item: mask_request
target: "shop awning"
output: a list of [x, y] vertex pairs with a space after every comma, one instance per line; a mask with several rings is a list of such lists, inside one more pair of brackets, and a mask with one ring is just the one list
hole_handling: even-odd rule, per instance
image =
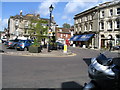
[[86, 35], [82, 35], [79, 39], [76, 40], [79, 41], [87, 41], [93, 36], [95, 35], [93, 34], [84, 34]]
[[78, 39], [83, 35], [76, 35], [72, 37], [71, 36], [70, 41], [78, 41]]

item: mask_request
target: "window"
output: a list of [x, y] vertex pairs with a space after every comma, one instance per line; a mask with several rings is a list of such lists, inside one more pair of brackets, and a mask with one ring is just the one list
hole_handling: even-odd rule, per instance
[[117, 23], [117, 28], [120, 28], [120, 20], [118, 20]]
[[17, 25], [18, 27], [19, 22], [17, 19], [15, 22], [16, 27]]
[[92, 20], [92, 15], [90, 15], [90, 20]]
[[80, 25], [79, 30], [80, 32], [82, 29]]
[[90, 31], [92, 31], [93, 26], [94, 25], [90, 24]]
[[66, 38], [68, 38], [68, 34], [66, 34]]
[[101, 29], [104, 29], [104, 22], [101, 22]]
[[108, 21], [108, 29], [112, 29], [112, 25], [113, 27], [112, 22], [111, 20], [109, 23]]
[[78, 20], [75, 20], [76, 24], [78, 24]]
[[120, 14], [120, 8], [117, 8], [117, 14]]
[[85, 18], [85, 21], [87, 21], [87, 15]]
[[105, 15], [103, 14], [105, 14], [103, 10], [101, 13], [101, 15], [102, 19]]
[[79, 22], [81, 23], [82, 22], [80, 17]]
[[59, 29], [59, 32], [62, 32], [62, 29]]
[[61, 39], [63, 36], [63, 34], [60, 34]]
[[26, 20], [25, 22], [25, 28], [29, 27], [28, 26], [28, 22]]
[[85, 31], [87, 31], [87, 25], [85, 25]]
[[109, 15], [112, 16], [113, 14], [113, 9], [110, 9]]

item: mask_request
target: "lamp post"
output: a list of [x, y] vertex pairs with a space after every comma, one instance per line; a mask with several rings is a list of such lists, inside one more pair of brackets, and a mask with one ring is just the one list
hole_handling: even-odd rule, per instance
[[51, 26], [52, 18], [52, 12], [54, 8], [52, 5], [52, 3], [50, 7], [49, 6], [50, 16], [50, 28], [51, 30]]
[[[49, 6], [50, 16], [50, 20], [49, 29], [51, 33], [52, 31], [51, 27], [52, 25], [51, 26], [52, 20], [52, 12], [54, 8], [52, 5], [52, 3], [50, 7]], [[49, 47], [50, 43], [50, 35], [49, 37], [49, 41], [48, 48], [48, 52], [50, 52], [50, 45]]]

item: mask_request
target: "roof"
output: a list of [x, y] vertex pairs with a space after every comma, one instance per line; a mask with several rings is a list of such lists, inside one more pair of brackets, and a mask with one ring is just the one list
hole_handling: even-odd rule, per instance
[[18, 15], [12, 16], [9, 18], [20, 19], [22, 18], [24, 20], [30, 20], [31, 19], [38, 20], [42, 19], [43, 20], [48, 20], [49, 22], [49, 19], [45, 18], [40, 18], [39, 15], [29, 14], [25, 14], [27, 15]]
[[[61, 33], [69, 33], [70, 31], [70, 29], [64, 28], [57, 28], [57, 31]], [[61, 32], [58, 30], [62, 29], [62, 31]]]
[[96, 8], [99, 6], [95, 6], [91, 8], [82, 12], [80, 12], [80, 13], [75, 15], [74, 19], [80, 16], [82, 16], [89, 13], [94, 11], [98, 9]]
[[105, 8], [109, 6], [118, 5], [120, 5], [120, 0], [115, 0], [107, 2], [97, 5], [99, 6], [95, 6], [89, 9], [79, 13], [75, 15], [74, 19], [78, 18], [78, 17], [82, 16], [91, 12], [97, 11], [98, 9]]

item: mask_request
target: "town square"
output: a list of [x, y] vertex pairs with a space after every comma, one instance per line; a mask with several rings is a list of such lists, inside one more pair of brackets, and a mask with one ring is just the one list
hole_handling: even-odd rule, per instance
[[[56, 89], [64, 90], [68, 89], [75, 90], [73, 89], [86, 90], [104, 90], [110, 88], [109, 90], [119, 90], [120, 78], [120, 16], [120, 0], [84, 0], [86, 1], [80, 0], [76, 1], [74, 0], [66, 1], [68, 0], [58, 1], [53, 0], [37, 1], [16, 1], [11, 0], [8, 2], [4, 0], [0, 3], [2, 7], [1, 9], [0, 22], [1, 25], [0, 30], [0, 46], [1, 66], [2, 80], [0, 85], [3, 90], [16, 88], [24, 90], [26, 88], [36, 90], [58, 90]], [[103, 79], [104, 84], [99, 82]], [[110, 84], [106, 83], [107, 80]]]

